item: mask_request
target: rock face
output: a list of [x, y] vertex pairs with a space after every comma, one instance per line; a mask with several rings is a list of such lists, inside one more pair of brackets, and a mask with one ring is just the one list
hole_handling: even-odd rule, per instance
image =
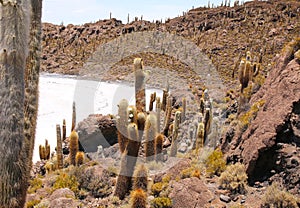
[[80, 142], [86, 152], [95, 152], [97, 151], [97, 147], [100, 145], [105, 148], [113, 145], [118, 142], [117, 141], [117, 131], [115, 123], [113, 121], [110, 116], [106, 116], [99, 114], [95, 114], [97, 115], [89, 115], [89, 117], [78, 123], [77, 132], [78, 130], [79, 140]]
[[182, 180], [178, 182], [171, 183], [170, 186], [172, 186], [172, 190], [169, 196], [172, 200], [173, 204], [172, 205], [173, 208], [192, 207], [200, 208], [201, 207], [205, 207], [205, 204], [208, 204], [213, 198], [213, 194], [211, 193], [203, 182], [203, 181], [195, 177], [191, 177], [193, 178], [187, 178]]
[[[250, 104], [263, 100], [265, 104], [259, 111], [256, 118], [253, 120], [247, 130], [241, 135], [236, 135], [231, 143], [227, 144], [224, 142], [222, 148], [230, 151], [227, 154], [229, 161], [241, 161], [246, 165], [247, 173], [251, 184], [256, 181], [263, 181], [277, 174], [284, 176], [285, 183], [288, 189], [293, 189], [299, 185], [299, 180], [300, 170], [299, 165], [300, 141], [299, 132], [300, 98], [300, 60], [293, 56], [300, 48], [300, 38], [296, 41], [292, 42], [285, 48], [283, 53], [275, 58], [275, 64], [264, 84], [261, 88], [250, 100]], [[298, 175], [298, 179], [295, 179], [295, 174]], [[298, 186], [298, 195], [300, 190]], [[286, 179], [294, 179], [290, 181]]]

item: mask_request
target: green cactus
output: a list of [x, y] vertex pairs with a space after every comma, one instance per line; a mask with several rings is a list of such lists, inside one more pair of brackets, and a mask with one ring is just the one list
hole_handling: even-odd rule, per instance
[[71, 130], [72, 132], [75, 128], [76, 124], [76, 107], [75, 102], [74, 100], [72, 107], [72, 123]]
[[127, 113], [128, 102], [126, 99], [122, 99], [119, 103], [118, 108], [118, 115], [116, 121], [117, 130], [119, 147], [121, 153], [123, 153], [126, 148], [128, 142], [127, 133], [128, 120]]
[[147, 196], [145, 192], [141, 189], [136, 189], [138, 190], [134, 190], [131, 194], [130, 202], [131, 206], [131, 208], [146, 208], [147, 206]]
[[145, 74], [143, 68], [143, 60], [140, 58], [135, 58], [134, 60], [134, 64], [135, 82], [135, 92], [136, 104], [136, 108], [138, 112], [145, 112], [146, 110], [145, 105], [146, 107], [145, 90]]
[[69, 145], [70, 153], [69, 152], [70, 163], [75, 166], [76, 164], [76, 155], [79, 149], [78, 136], [77, 132], [74, 130], [73, 130], [70, 135], [70, 141]]
[[63, 156], [62, 145], [61, 132], [60, 125], [58, 124], [56, 125], [57, 141], [57, 146], [56, 150], [57, 154], [57, 167], [58, 169], [62, 169], [63, 167]]
[[157, 134], [157, 135], [155, 139], [155, 158], [157, 162], [162, 162], [163, 160], [163, 152], [162, 154], [163, 147], [164, 135], [162, 134]]
[[141, 189], [147, 192], [148, 184], [148, 171], [147, 167], [143, 164], [141, 164], [137, 166], [135, 171], [134, 173], [133, 190]]
[[171, 147], [170, 156], [172, 157], [176, 157], [177, 153], [177, 142], [179, 127], [180, 122], [181, 118], [181, 113], [180, 111], [176, 111], [174, 120], [173, 131]]
[[155, 102], [156, 98], [156, 92], [155, 92], [151, 94], [150, 97], [149, 107], [149, 111], [153, 111], [153, 103]]
[[157, 119], [155, 114], [154, 113], [150, 113], [147, 117], [145, 125], [145, 151], [146, 161], [150, 161], [154, 160], [155, 152], [155, 139], [158, 132], [157, 131]]

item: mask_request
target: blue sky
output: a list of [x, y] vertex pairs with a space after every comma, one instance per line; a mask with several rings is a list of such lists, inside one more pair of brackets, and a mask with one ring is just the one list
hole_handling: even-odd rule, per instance
[[[43, 12], [42, 21], [57, 24], [65, 23], [63, 25], [71, 24], [81, 24], [98, 21], [100, 19], [105, 19], [109, 18], [110, 11], [112, 13], [112, 17], [122, 20], [123, 23], [127, 23], [127, 15], [130, 14], [130, 20], [133, 20], [136, 16], [140, 18], [143, 14], [143, 18], [150, 21], [163, 19], [164, 20], [169, 17], [173, 18], [192, 8], [193, 6], [197, 7], [201, 6], [208, 5], [208, 0], [205, 1], [201, 0], [149, 0], [145, 1], [137, 0], [43, 0]], [[223, 0], [210, 0], [210, 3], [216, 5], [220, 5]], [[232, 4], [234, 0], [231, 0]]]

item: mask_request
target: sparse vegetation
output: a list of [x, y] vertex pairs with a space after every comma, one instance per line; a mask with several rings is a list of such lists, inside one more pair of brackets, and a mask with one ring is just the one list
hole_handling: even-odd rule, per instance
[[156, 197], [158, 198], [154, 198], [151, 202], [151, 208], [171, 208], [172, 206], [172, 200], [170, 198], [166, 197]]
[[78, 188], [79, 184], [76, 177], [65, 172], [61, 171], [57, 177], [55, 183], [54, 183], [52, 191], [56, 190], [57, 189], [64, 188], [68, 188], [74, 192], [75, 194], [78, 193], [79, 189]]
[[222, 151], [220, 149], [216, 149], [210, 154], [206, 161], [206, 172], [210, 177], [214, 175], [218, 175], [219, 176], [226, 168], [226, 161], [224, 160]]

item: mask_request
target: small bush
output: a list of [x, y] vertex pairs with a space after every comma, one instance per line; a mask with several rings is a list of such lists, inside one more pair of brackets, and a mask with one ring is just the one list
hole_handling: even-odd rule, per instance
[[34, 200], [30, 201], [26, 202], [26, 203], [25, 207], [28, 208], [34, 208], [35, 205], [39, 204], [41, 200]]
[[57, 177], [55, 182], [53, 186], [53, 191], [57, 189], [64, 188], [68, 188], [74, 192], [76, 194], [78, 194], [79, 189], [78, 188], [79, 183], [78, 182], [75, 176], [71, 176], [64, 172], [60, 172], [60, 173]]
[[151, 208], [171, 208], [172, 206], [172, 202], [170, 198], [166, 197], [156, 197], [158, 198], [154, 198], [151, 202]]
[[274, 207], [281, 208], [298, 208], [297, 202], [298, 203], [300, 203], [300, 200], [298, 199], [293, 195], [285, 190], [277, 183], [273, 183], [272, 185], [268, 187], [265, 194], [263, 198], [263, 207], [266, 208], [270, 208]]
[[206, 172], [210, 177], [214, 175], [218, 175], [219, 176], [226, 168], [226, 161], [224, 160], [222, 151], [219, 149], [215, 149], [217, 150], [213, 151], [207, 159], [205, 165], [206, 163]]
[[235, 194], [237, 193], [244, 194], [246, 193], [247, 179], [248, 179], [247, 175], [245, 171], [245, 167], [244, 165], [240, 163], [238, 163], [231, 165], [227, 166], [226, 170], [222, 173], [219, 179], [219, 183], [221, 187], [222, 188], [231, 191], [231, 193]]
[[164, 187], [164, 183], [160, 182], [156, 183], [154, 183], [151, 188], [152, 194], [155, 196], [159, 196], [160, 192], [162, 191]]
[[43, 187], [43, 183], [41, 179], [39, 178], [35, 178], [29, 181], [30, 185], [27, 192], [30, 194], [34, 193], [39, 189]]

